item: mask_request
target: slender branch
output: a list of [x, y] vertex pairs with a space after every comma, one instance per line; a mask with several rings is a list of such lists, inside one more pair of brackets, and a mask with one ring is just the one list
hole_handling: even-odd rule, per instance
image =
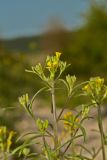
[[93, 159], [95, 159], [99, 153], [102, 148], [101, 146], [93, 156]]
[[49, 136], [53, 138], [53, 135], [48, 131], [45, 132], [49, 135]]
[[48, 155], [49, 155], [49, 152], [47, 148], [47, 145], [44, 134], [43, 133], [43, 138], [42, 136], [43, 140], [44, 146]]
[[[71, 140], [65, 149], [63, 153], [63, 155], [66, 153], [72, 143], [72, 142]], [[74, 134], [75, 137], [78, 131], [78, 129], [77, 129]], [[72, 135], [71, 138], [72, 140]]]
[[[68, 96], [64, 106], [68, 106], [66, 105], [68, 104], [70, 100], [73, 95], [74, 91], [84, 84], [88, 83], [88, 81], [84, 82], [80, 84], [79, 84], [74, 87], [72, 92], [71, 95]], [[66, 108], [67, 107], [63, 107], [61, 111], [58, 116], [57, 120], [58, 122], [62, 114]]]
[[[67, 107], [63, 107], [61, 111], [58, 116], [57, 121], [59, 121], [59, 120], [62, 115], [64, 111]], [[64, 106], [67, 106], [68, 102], [69, 104], [70, 97], [68, 97], [66, 101]]]
[[61, 116], [66, 108], [67, 107], [63, 107], [61, 111], [58, 116], [57, 121], [60, 121], [58, 120], [62, 117]]
[[102, 152], [103, 160], [106, 160], [105, 149], [104, 144], [105, 146], [104, 141], [104, 133], [102, 121], [101, 108], [101, 107], [98, 103], [97, 111], [98, 109], [98, 124], [101, 138], [101, 142]]
[[83, 136], [81, 133], [80, 135], [78, 135], [74, 137], [71, 139], [71, 138], [63, 144], [56, 149], [55, 151], [56, 151], [62, 148], [70, 142], [73, 141], [73, 140]]

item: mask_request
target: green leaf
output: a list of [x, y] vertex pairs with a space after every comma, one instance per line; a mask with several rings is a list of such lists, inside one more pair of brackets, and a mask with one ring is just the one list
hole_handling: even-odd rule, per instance
[[80, 129], [82, 133], [84, 138], [84, 143], [86, 140], [86, 133], [85, 129], [82, 125], [78, 124], [77, 124]]
[[32, 143], [24, 144], [23, 144], [16, 148], [12, 151], [12, 155], [16, 154], [17, 152], [24, 149], [25, 148], [35, 144], [38, 144], [38, 142], [33, 141]]

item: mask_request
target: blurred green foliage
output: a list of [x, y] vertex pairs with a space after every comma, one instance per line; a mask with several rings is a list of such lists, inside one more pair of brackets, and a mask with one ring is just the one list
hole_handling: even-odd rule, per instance
[[12, 107], [13, 102], [17, 102], [20, 95], [26, 91], [29, 93], [33, 94], [34, 93], [38, 90], [39, 86], [38, 85], [38, 80], [34, 78], [36, 77], [31, 76], [27, 73], [25, 71], [26, 68], [29, 68], [31, 63], [29, 59], [30, 59], [30, 57], [29, 55], [25, 55], [20, 53], [16, 54], [17, 53], [11, 54], [5, 53], [0, 55], [0, 105], [4, 107], [4, 106], [8, 107]]
[[74, 31], [71, 36], [71, 40], [66, 48], [63, 49], [64, 55], [64, 59], [68, 59], [68, 61], [70, 61], [72, 66], [72, 70], [71, 72], [80, 76], [86, 77], [86, 76], [90, 77], [91, 76], [100, 75], [106, 78], [107, 78], [106, 74], [107, 64], [107, 9], [104, 5], [100, 4], [101, 5], [97, 4], [91, 6], [89, 11], [88, 12], [85, 16], [85, 22], [83, 26], [79, 29]]

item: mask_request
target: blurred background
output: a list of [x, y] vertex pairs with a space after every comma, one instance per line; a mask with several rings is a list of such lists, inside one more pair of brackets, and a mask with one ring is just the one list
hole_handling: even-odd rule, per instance
[[[31, 65], [32, 66], [39, 62], [43, 62], [44, 58], [48, 55], [52, 55], [56, 51], [62, 52], [62, 60], [65, 60], [69, 63], [71, 63], [71, 67], [65, 72], [73, 75], [75, 74], [80, 81], [86, 80], [93, 76], [100, 76], [105, 78], [105, 81], [107, 81], [107, 0], [62, 0], [41, 0], [37, 1], [33, 0], [20, 0], [16, 1], [12, 0], [1, 0], [0, 3], [0, 109], [0, 123], [8, 125], [11, 129], [15, 125], [17, 125], [12, 123], [21, 120], [21, 113], [18, 101], [18, 97], [27, 92], [31, 97], [42, 85], [39, 79], [33, 75], [25, 72], [25, 69], [29, 69]], [[40, 98], [44, 103], [45, 96], [47, 95], [42, 95]], [[9, 112], [4, 110], [4, 108], [10, 108], [15, 112], [9, 110]], [[63, 103], [61, 95], [59, 99], [59, 104]], [[15, 107], [17, 107], [18, 111], [13, 109]]]

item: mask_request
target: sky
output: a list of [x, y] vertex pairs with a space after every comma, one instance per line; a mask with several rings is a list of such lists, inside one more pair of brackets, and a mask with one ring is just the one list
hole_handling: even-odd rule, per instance
[[67, 27], [70, 29], [80, 26], [83, 22], [83, 19], [82, 14], [86, 12], [87, 12], [89, 5], [89, 0], [0, 0], [0, 36], [6, 38], [13, 38], [23, 36], [28, 36], [38, 34], [44, 31], [44, 30], [49, 22], [50, 21], [55, 18], [61, 21]]

